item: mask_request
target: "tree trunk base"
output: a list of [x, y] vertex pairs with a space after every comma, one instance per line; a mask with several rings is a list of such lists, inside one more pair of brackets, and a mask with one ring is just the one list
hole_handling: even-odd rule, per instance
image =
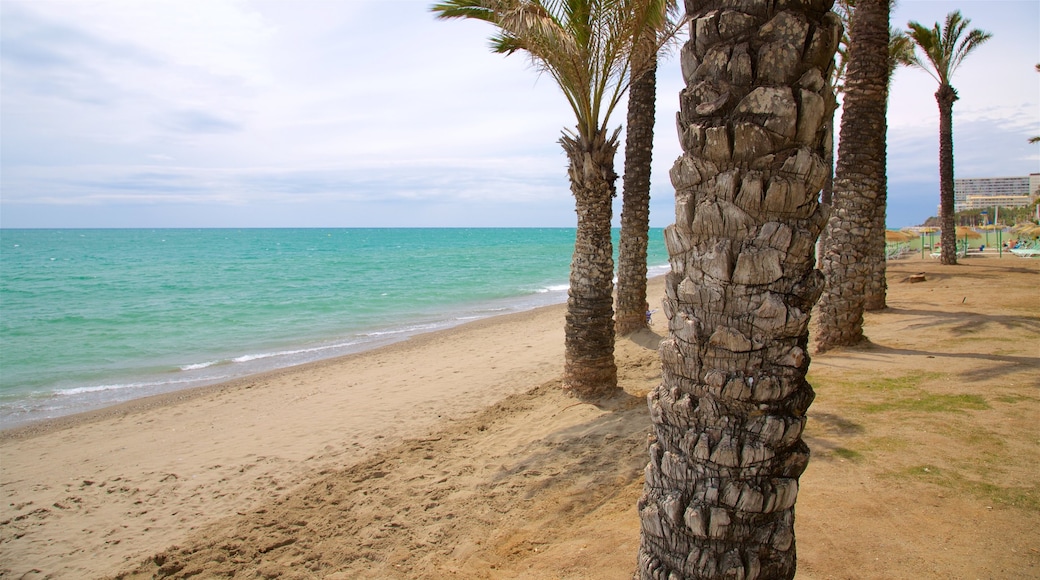
[[572, 393], [577, 397], [583, 400], [597, 399], [614, 396], [623, 390], [617, 386], [617, 369], [613, 356], [594, 360], [583, 360], [580, 366], [567, 363], [564, 371], [563, 389]]
[[627, 336], [643, 330], [650, 329], [647, 323], [645, 314], [633, 314], [625, 316], [619, 313], [616, 315], [615, 330], [617, 336]]
[[875, 300], [869, 300], [864, 303], [864, 311], [874, 312], [884, 310], [888, 307], [884, 300], [879, 298]]

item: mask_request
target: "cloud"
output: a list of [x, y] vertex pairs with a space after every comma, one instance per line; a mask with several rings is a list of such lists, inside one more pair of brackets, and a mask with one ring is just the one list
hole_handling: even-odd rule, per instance
[[168, 113], [158, 122], [163, 126], [174, 131], [184, 133], [229, 133], [242, 131], [243, 127], [238, 123], [224, 119], [204, 111], [194, 110], [181, 110]]
[[[502, 57], [486, 50], [492, 27], [478, 22], [434, 20], [423, 0], [279, 1], [220, 0], [127, 2], [116, 0], [2, 0], [1, 153], [3, 226], [60, 224], [181, 226], [226, 225], [574, 225], [565, 158], [557, 142], [561, 130], [574, 124], [573, 115], [551, 78], [538, 74], [522, 56]], [[1038, 134], [1037, 74], [1030, 68], [1019, 76], [1020, 61], [1035, 59], [1037, 40], [1034, 2], [1002, 2], [989, 11], [966, 6], [987, 17], [1009, 12], [1020, 18], [989, 24], [998, 36], [961, 70], [961, 99], [955, 108], [955, 147], [959, 172], [1023, 173], [1037, 166], [1035, 149], [1022, 152], [1021, 135]], [[932, 79], [919, 72], [898, 72], [890, 106], [890, 188], [914, 196], [937, 177], [937, 116]], [[674, 199], [667, 172], [680, 152], [674, 123], [682, 82], [676, 56], [661, 62], [653, 173], [652, 220], [657, 227], [673, 221]], [[941, 19], [949, 3], [905, 1], [892, 21]], [[624, 102], [609, 126], [625, 124]], [[623, 146], [614, 166], [622, 174]]]

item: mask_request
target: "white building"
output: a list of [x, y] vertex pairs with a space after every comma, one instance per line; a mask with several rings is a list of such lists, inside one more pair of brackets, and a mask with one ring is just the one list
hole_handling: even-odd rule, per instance
[[1040, 173], [1035, 173], [1024, 177], [1002, 177], [954, 179], [954, 198], [955, 212], [973, 209], [983, 209], [996, 206], [1003, 207], [1024, 207], [1029, 205], [1038, 193], [1040, 189]]

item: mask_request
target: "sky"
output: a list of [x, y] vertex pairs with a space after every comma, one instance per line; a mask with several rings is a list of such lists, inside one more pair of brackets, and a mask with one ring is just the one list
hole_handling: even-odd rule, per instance
[[[522, 55], [502, 56], [488, 50], [489, 24], [472, 21], [437, 21], [429, 11], [430, 1], [406, 0], [0, 0], [0, 227], [574, 227], [576, 221], [559, 136], [575, 119], [560, 90]], [[1040, 129], [1040, 2], [1033, 0], [940, 1], [900, 0], [891, 23], [905, 29], [908, 19], [931, 25], [955, 9], [994, 37], [967, 58], [952, 80], [961, 97], [954, 107], [956, 177], [1022, 176], [1040, 171], [1040, 145], [1027, 143]], [[933, 95], [938, 83], [921, 70], [899, 69], [889, 95], [889, 227], [915, 226], [936, 213], [938, 199], [938, 109]], [[667, 171], [681, 152], [673, 125], [682, 83], [677, 57], [671, 56], [659, 68], [650, 225], [663, 228], [674, 220], [674, 197]], [[612, 128], [625, 123], [624, 102], [608, 121]], [[616, 159], [616, 172], [623, 173], [623, 145]], [[619, 223], [621, 180], [614, 222]]]

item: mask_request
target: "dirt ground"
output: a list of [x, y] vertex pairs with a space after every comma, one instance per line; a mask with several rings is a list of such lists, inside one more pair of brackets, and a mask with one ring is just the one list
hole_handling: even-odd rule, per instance
[[[814, 356], [809, 377], [817, 393], [805, 435], [814, 455], [802, 479], [797, 508], [799, 578], [1040, 578], [1040, 260], [972, 256], [953, 268], [917, 258], [889, 264], [888, 310], [866, 315], [867, 345]], [[620, 342], [617, 353], [626, 395], [602, 408], [575, 403], [552, 380], [462, 420], [453, 421], [363, 463], [311, 480], [282, 498], [213, 523], [118, 578], [222, 576], [281, 578], [631, 578], [640, 531], [635, 506], [641, 491], [648, 421], [644, 397], [659, 378], [658, 361], [653, 345], [661, 336], [648, 332]], [[928, 281], [912, 284], [899, 281], [921, 271]], [[664, 333], [664, 320], [657, 320], [654, 332]]]

